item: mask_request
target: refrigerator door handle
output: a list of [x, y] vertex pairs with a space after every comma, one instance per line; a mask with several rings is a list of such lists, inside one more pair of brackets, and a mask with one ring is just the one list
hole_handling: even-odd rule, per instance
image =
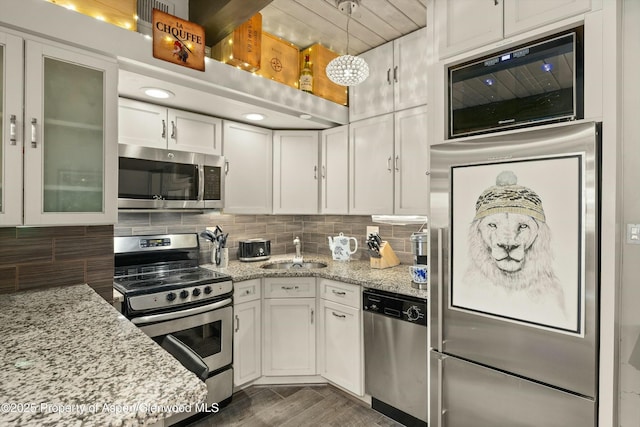
[[[431, 388], [430, 392], [432, 397], [431, 402], [429, 425], [433, 427], [446, 427], [445, 418], [448, 410], [444, 407], [443, 394], [443, 387], [444, 379], [443, 377], [445, 360], [447, 356], [435, 351], [431, 351], [431, 371], [433, 376], [435, 373], [436, 381], [431, 380]], [[438, 396], [434, 400], [433, 396]]]
[[430, 283], [431, 305], [431, 347], [439, 352], [444, 352], [444, 346], [443, 323], [444, 313], [444, 301], [445, 293], [449, 290], [445, 281], [446, 276], [443, 268], [447, 268], [443, 259], [446, 248], [444, 247], [445, 229], [441, 228], [436, 228], [431, 234], [431, 247], [432, 255], [431, 260], [435, 263], [431, 269], [430, 274], [434, 280]]

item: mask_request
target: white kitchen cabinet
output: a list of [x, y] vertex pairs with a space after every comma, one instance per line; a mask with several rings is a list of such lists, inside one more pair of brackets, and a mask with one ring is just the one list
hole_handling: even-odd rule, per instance
[[273, 135], [274, 140], [273, 151], [273, 214], [318, 214], [319, 192], [319, 147], [318, 142], [320, 134], [316, 131], [275, 131]]
[[348, 124], [330, 129], [321, 132], [321, 171], [320, 176], [321, 194], [320, 213], [325, 214], [347, 214], [349, 202], [348, 193], [349, 185], [348, 187], [349, 177], [348, 173], [349, 161], [349, 129]]
[[370, 71], [369, 77], [361, 84], [349, 88], [349, 118], [351, 122], [427, 103], [427, 84], [426, 80], [427, 58], [426, 52], [427, 44], [426, 27], [358, 55], [366, 60]]
[[349, 213], [362, 215], [381, 214], [391, 214], [393, 210], [393, 150], [394, 120], [393, 113], [351, 123], [349, 130], [350, 135], [349, 142], [350, 160], [349, 177]]
[[124, 98], [119, 99], [119, 143], [138, 145], [149, 147], [207, 154], [220, 155], [222, 151], [222, 120], [218, 118], [165, 107]]
[[234, 337], [233, 348], [234, 386], [240, 386], [261, 377], [261, 296], [261, 279], [256, 279], [234, 283]]
[[117, 67], [115, 61], [73, 48], [8, 31], [0, 34], [2, 81], [2, 166], [1, 198], [2, 226], [25, 225], [111, 224], [116, 222], [117, 208], [117, 153], [116, 130], [117, 106]]
[[366, 215], [375, 214], [400, 214], [423, 215], [427, 213], [428, 166], [429, 156], [427, 137], [427, 110], [426, 105], [357, 122], [350, 124], [350, 176], [349, 213]]
[[316, 375], [316, 317], [315, 278], [264, 278], [263, 318], [263, 358], [262, 373], [266, 376]]
[[427, 139], [428, 132], [427, 127], [427, 106], [422, 106], [395, 113], [394, 158], [394, 214], [426, 215], [428, 208], [428, 195], [429, 181], [427, 173], [429, 166], [429, 145]]
[[476, 48], [488, 45], [519, 33], [534, 29], [557, 21], [589, 11], [591, 7], [591, 0], [448, 0], [437, 0], [435, 7], [435, 20], [439, 43], [439, 58], [449, 57]]
[[321, 299], [319, 305], [318, 370], [320, 375], [334, 383], [358, 395], [363, 395], [363, 345], [361, 311], [361, 295], [360, 286], [320, 278], [319, 285]]
[[504, 0], [504, 36], [507, 37], [543, 26], [550, 23], [583, 13], [587, 12], [591, 10], [591, 0]]
[[225, 171], [225, 213], [244, 214], [272, 214], [272, 143], [273, 132], [268, 129], [232, 122], [225, 120], [223, 124], [223, 152], [226, 164]]

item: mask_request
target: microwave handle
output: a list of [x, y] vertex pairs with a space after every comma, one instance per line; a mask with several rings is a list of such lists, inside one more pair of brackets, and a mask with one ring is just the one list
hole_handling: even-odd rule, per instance
[[198, 195], [198, 201], [203, 201], [205, 197], [205, 185], [204, 174], [205, 170], [204, 165], [198, 165], [199, 184]]

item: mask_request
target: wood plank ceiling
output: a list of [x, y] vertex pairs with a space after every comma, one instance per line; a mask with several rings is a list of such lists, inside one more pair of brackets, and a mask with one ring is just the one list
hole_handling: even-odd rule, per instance
[[[261, 11], [263, 19], [263, 30], [288, 41], [303, 49], [318, 42], [341, 55], [347, 53], [347, 17], [337, 9], [335, 0], [274, 0]], [[426, 26], [426, 0], [361, 0], [361, 5], [354, 13], [349, 24], [349, 53], [356, 55]]]

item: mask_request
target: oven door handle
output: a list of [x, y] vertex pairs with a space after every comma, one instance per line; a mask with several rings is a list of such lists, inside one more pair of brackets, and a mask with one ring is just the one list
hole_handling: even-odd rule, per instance
[[178, 311], [138, 317], [131, 319], [131, 322], [137, 325], [140, 325], [181, 318], [221, 308], [232, 303], [232, 298], [227, 298], [218, 302], [211, 304]]
[[204, 361], [201, 356], [173, 335], [169, 334], [164, 337], [160, 346], [173, 356], [187, 369], [197, 375], [200, 380], [205, 381], [209, 375], [209, 370], [207, 365]]

